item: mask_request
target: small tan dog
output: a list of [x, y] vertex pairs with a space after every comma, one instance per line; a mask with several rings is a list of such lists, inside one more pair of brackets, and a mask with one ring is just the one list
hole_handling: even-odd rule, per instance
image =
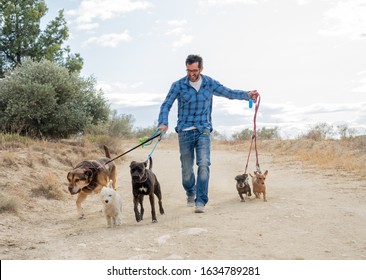
[[265, 203], [267, 201], [266, 196], [266, 189], [265, 180], [268, 173], [268, 170], [266, 170], [263, 174], [256, 171], [254, 171], [254, 175], [253, 177], [250, 173], [249, 175], [252, 177], [253, 193], [255, 194], [256, 198], [261, 198], [261, 194], [263, 193], [263, 199]]

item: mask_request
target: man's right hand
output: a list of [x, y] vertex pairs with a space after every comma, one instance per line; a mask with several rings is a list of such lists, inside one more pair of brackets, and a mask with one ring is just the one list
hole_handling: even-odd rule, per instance
[[168, 130], [168, 126], [164, 125], [162, 125], [159, 127], [159, 131], [164, 132], [165, 135]]

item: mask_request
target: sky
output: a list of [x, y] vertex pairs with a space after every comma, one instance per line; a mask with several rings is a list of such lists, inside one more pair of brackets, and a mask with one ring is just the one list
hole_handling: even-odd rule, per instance
[[[135, 128], [152, 127], [157, 121], [160, 107], [166, 96], [172, 83], [186, 75], [185, 60], [189, 54], [198, 54], [203, 57], [204, 69], [202, 73], [211, 77], [232, 89], [256, 90], [260, 93], [261, 101], [257, 118], [257, 128], [277, 128], [283, 138], [295, 138], [302, 135], [318, 124], [323, 123], [333, 126], [346, 125], [358, 134], [366, 134], [366, 0], [200, 0], [196, 1], [190, 0], [46, 0], [49, 11], [41, 23], [46, 24], [55, 17], [60, 9], [64, 9], [70, 33], [70, 37], [66, 43], [73, 53], [80, 53], [84, 60], [84, 66], [81, 75], [96, 77], [98, 89], [102, 89], [112, 108], [120, 114], [133, 114]], [[220, 97], [213, 97], [213, 128], [227, 137], [244, 129], [253, 129], [254, 108], [250, 109], [247, 101], [231, 100]], [[169, 131], [173, 133], [176, 123], [177, 108], [175, 102], [169, 116]]]

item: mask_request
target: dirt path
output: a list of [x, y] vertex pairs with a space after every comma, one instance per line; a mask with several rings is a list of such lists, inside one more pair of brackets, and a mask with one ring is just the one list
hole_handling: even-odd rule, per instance
[[[75, 207], [75, 197], [69, 197], [66, 202], [42, 199], [43, 212], [29, 210], [29, 215], [15, 219], [3, 213], [0, 225], [0, 259], [187, 259], [333, 259], [366, 259], [366, 182], [350, 178], [337, 177], [333, 174], [304, 168], [298, 162], [282, 162], [275, 160], [268, 155], [261, 155], [261, 167], [270, 170], [267, 179], [268, 203], [254, 199], [241, 203], [236, 191], [234, 177], [243, 172], [243, 154], [234, 151], [220, 150], [212, 150], [211, 180], [209, 190], [210, 201], [204, 214], [194, 214], [194, 208], [186, 207], [186, 198], [181, 184], [180, 165], [178, 151], [172, 146], [162, 144], [154, 153], [154, 170], [162, 186], [163, 202], [166, 213], [163, 217], [158, 214], [158, 224], [151, 224], [150, 207], [146, 196], [145, 201], [145, 219], [137, 224], [134, 220], [129, 170], [129, 160], [145, 160], [149, 150], [145, 148], [136, 150], [128, 160], [118, 167], [118, 188], [123, 200], [123, 219], [122, 226], [115, 228], [107, 228], [105, 218], [100, 211], [101, 205], [97, 196], [89, 197], [84, 205], [86, 218], [82, 220], [77, 219]], [[248, 171], [252, 172], [254, 168], [250, 166]]]

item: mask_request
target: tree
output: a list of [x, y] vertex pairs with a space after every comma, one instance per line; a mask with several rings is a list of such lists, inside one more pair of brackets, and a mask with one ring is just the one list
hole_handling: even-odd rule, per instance
[[42, 60], [38, 63], [31, 60], [25, 60], [21, 65], [17, 67], [10, 73], [7, 72], [5, 78], [0, 80], [0, 131], [7, 133], [17, 133], [34, 137], [43, 138], [57, 138], [66, 137], [83, 131], [88, 125], [92, 124], [96, 125], [103, 122], [107, 122], [110, 111], [109, 106], [103, 96], [102, 92], [95, 89], [96, 83], [95, 79], [91, 78], [81, 78], [78, 73], [69, 73], [67, 69], [57, 65], [47, 60]]
[[114, 111], [111, 114], [110, 119], [108, 125], [108, 134], [114, 137], [120, 137], [118, 138], [128, 139], [132, 137], [132, 130], [133, 126], [134, 118], [131, 114], [118, 114], [116, 110], [112, 110]]
[[263, 127], [257, 131], [257, 138], [263, 140], [267, 140], [280, 139], [279, 131], [278, 127], [270, 128]]
[[63, 43], [68, 39], [69, 33], [64, 15], [64, 11], [60, 10], [57, 17], [48, 24], [43, 32], [40, 28], [40, 20], [47, 12], [47, 7], [44, 0], [0, 0], [0, 77], [2, 77], [7, 69], [11, 69], [20, 64], [29, 57], [35, 61], [39, 61], [44, 58], [54, 62], [67, 68], [71, 72], [80, 72], [83, 65], [83, 60], [79, 54], [71, 54], [69, 46], [62, 48]]

